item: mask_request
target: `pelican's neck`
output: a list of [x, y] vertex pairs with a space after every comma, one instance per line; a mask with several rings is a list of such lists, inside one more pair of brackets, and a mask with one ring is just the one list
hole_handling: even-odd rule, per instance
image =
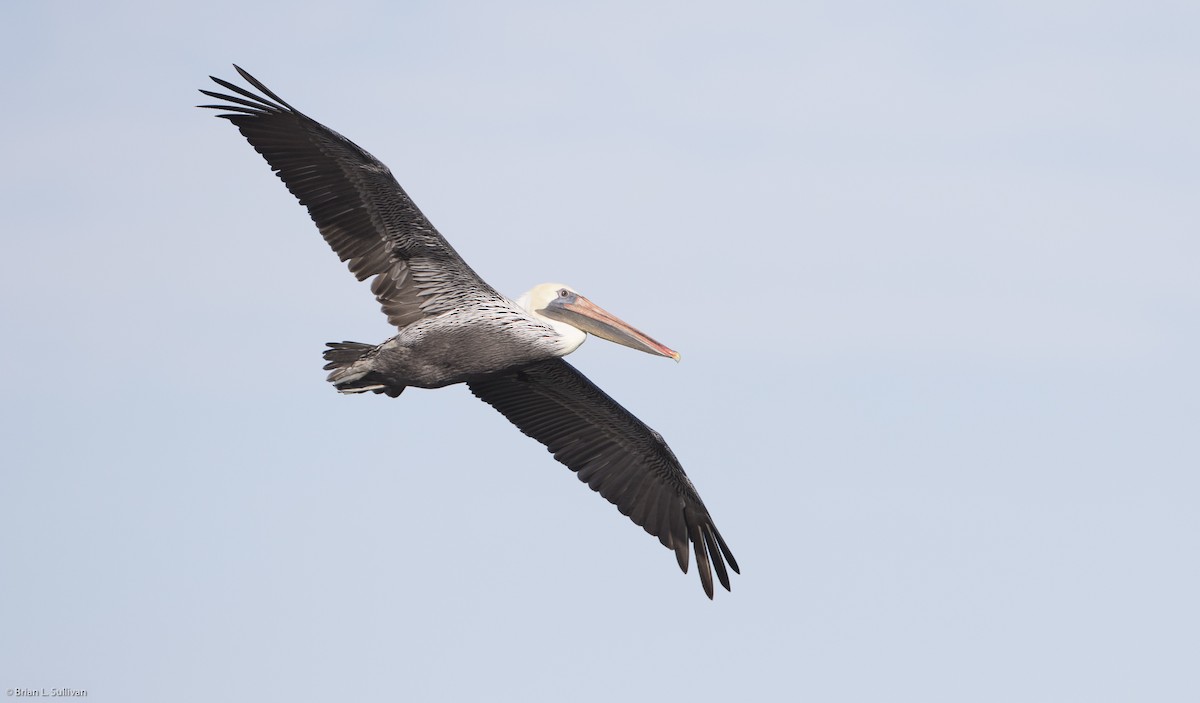
[[518, 306], [539, 322], [554, 330], [556, 334], [552, 343], [557, 356], [565, 356], [573, 352], [586, 340], [587, 334], [583, 331], [569, 324], [543, 316], [533, 309], [534, 305], [531, 300], [532, 291], [527, 291], [515, 301]]

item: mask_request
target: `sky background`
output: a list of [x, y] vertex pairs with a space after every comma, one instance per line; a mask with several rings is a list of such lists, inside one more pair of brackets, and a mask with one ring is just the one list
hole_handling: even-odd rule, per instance
[[[238, 3], [4, 2], [0, 24], [5, 255], [0, 258], [0, 445], [0, 689], [82, 688], [93, 701], [335, 700], [1100, 702], [1200, 700], [1200, 276], [1200, 7], [1193, 2], [972, 2]], [[288, 101], [379, 156], [469, 264], [510, 297], [544, 281], [562, 281], [684, 354], [679, 365], [594, 339], [570, 361], [672, 443], [744, 570], [712, 603], [674, 557], [462, 386], [389, 398], [340, 396], [325, 382], [320, 353], [326, 340], [382, 341], [392, 333], [370, 294], [329, 251], [304, 212], [233, 128], [196, 108], [210, 74], [232, 79], [237, 61]]]

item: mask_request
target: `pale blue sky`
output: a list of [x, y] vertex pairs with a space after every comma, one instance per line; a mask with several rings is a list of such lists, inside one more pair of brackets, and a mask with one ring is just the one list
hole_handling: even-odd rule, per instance
[[[92, 701], [409, 700], [618, 701], [1194, 701], [1200, 698], [1200, 476], [1200, 236], [1200, 11], [1194, 3], [593, 3], [215, 3], [187, 11], [162, 3], [6, 3], [0, 11], [7, 255], [0, 258], [3, 467], [0, 477], [0, 688], [86, 688]], [[325, 383], [319, 354], [326, 340], [382, 341], [390, 332], [369, 293], [328, 250], [302, 210], [233, 128], [194, 108], [209, 74], [230, 78], [236, 61], [292, 103], [384, 159], [429, 217], [482, 276], [513, 297], [540, 281], [564, 281], [684, 354], [680, 365], [595, 340], [570, 360], [672, 443], [744, 569], [712, 603], [659, 545], [462, 387], [387, 398], [340, 397]]]

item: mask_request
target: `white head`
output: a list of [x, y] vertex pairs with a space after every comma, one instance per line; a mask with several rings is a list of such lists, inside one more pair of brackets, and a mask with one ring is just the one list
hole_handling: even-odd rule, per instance
[[555, 283], [542, 283], [521, 296], [516, 302], [527, 311], [551, 325], [562, 337], [562, 356], [572, 352], [585, 340], [586, 332], [634, 349], [679, 360], [680, 355], [604, 310], [568, 286]]
[[559, 345], [560, 355], [564, 356], [574, 351], [586, 340], [587, 334], [582, 330], [568, 323], [546, 316], [541, 312], [553, 301], [559, 297], [559, 291], [564, 290], [574, 293], [573, 289], [563, 284], [555, 283], [542, 283], [521, 295], [516, 301], [519, 306], [553, 328], [559, 335]]

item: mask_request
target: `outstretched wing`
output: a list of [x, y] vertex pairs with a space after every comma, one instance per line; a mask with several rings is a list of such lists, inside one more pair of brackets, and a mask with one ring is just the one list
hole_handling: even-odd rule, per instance
[[504, 298], [479, 278], [419, 210], [383, 163], [349, 140], [291, 107], [250, 74], [235, 65], [236, 71], [262, 95], [212, 76], [212, 80], [237, 95], [200, 90], [206, 95], [225, 102], [201, 107], [226, 111], [218, 116], [235, 124], [246, 139], [263, 156], [292, 193], [305, 206], [324, 238], [360, 281], [375, 275], [371, 287], [391, 323], [401, 328], [423, 317], [436, 315], [468, 302]]
[[475, 395], [497, 409], [527, 435], [542, 443], [582, 480], [675, 553], [681, 570], [688, 572], [689, 544], [695, 552], [699, 574], [707, 596], [713, 598], [712, 566], [725, 590], [731, 588], [725, 562], [737, 573], [738, 565], [684, 470], [661, 436], [636, 418], [565, 361], [558, 357], [467, 383]]

